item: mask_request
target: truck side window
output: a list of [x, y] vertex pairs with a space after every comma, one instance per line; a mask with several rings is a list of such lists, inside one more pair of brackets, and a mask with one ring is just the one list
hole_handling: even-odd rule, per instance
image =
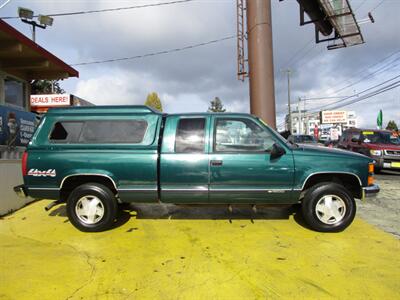
[[266, 151], [270, 150], [275, 142], [270, 134], [255, 123], [250, 120], [244, 119], [217, 119], [216, 123], [215, 136], [214, 150], [218, 152], [252, 152]]
[[175, 153], [200, 153], [204, 152], [205, 140], [205, 118], [189, 118], [187, 119], [180, 119], [177, 129], [176, 133], [175, 144]]
[[95, 120], [91, 121], [86, 121], [79, 139], [79, 143], [127, 143], [138, 144], [142, 142], [146, 132], [148, 126], [146, 120]]
[[72, 143], [77, 142], [83, 126], [83, 122], [58, 122], [56, 123], [55, 124], [50, 136], [49, 140], [55, 143]]
[[146, 133], [147, 127], [147, 122], [144, 120], [92, 120], [83, 122], [67, 121], [63, 121], [55, 123], [49, 138], [52, 143], [73, 143], [78, 144], [115, 143], [124, 144], [129, 143], [134, 144], [138, 144], [142, 142]]
[[360, 140], [360, 133], [356, 132], [352, 134], [351, 133], [351, 137], [350, 141], [353, 141], [353, 139], [356, 140]]

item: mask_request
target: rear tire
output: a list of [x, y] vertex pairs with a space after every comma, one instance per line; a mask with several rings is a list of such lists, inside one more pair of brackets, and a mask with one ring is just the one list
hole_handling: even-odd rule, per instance
[[310, 188], [306, 193], [302, 203], [302, 214], [307, 224], [314, 230], [322, 232], [336, 232], [341, 231], [348, 227], [352, 222], [355, 216], [356, 210], [356, 205], [352, 194], [343, 186], [339, 184], [326, 182], [318, 184]]
[[67, 200], [67, 214], [70, 221], [76, 228], [84, 232], [95, 232], [107, 230], [112, 227], [116, 218], [118, 210], [117, 202], [114, 194], [109, 188], [101, 184], [95, 183], [87, 183], [77, 187], [72, 191]]

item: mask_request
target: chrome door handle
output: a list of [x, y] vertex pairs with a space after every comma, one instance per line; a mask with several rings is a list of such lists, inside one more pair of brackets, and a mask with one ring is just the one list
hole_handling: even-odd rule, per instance
[[211, 160], [210, 163], [211, 166], [221, 166], [223, 165], [223, 161], [221, 160]]

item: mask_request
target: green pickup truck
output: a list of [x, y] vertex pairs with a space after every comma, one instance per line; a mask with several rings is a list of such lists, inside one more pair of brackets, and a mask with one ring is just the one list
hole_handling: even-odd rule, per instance
[[68, 218], [74, 226], [83, 231], [101, 231], [110, 228], [116, 220], [119, 204], [126, 203], [218, 204], [230, 206], [237, 204], [259, 205], [272, 204], [301, 204], [304, 219], [313, 230], [327, 232], [344, 230], [353, 220], [356, 210], [354, 198], [360, 199], [379, 193], [379, 187], [373, 183], [373, 160], [365, 156], [341, 150], [291, 144], [258, 118], [249, 114], [219, 113], [163, 114], [145, 106], [96, 106], [52, 109], [44, 116], [22, 158], [22, 169], [24, 184], [13, 188], [18, 194], [35, 198], [56, 199], [47, 208], [66, 201]]

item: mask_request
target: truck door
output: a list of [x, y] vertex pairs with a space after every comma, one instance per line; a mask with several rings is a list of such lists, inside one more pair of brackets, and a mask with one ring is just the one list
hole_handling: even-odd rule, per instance
[[277, 158], [271, 158], [271, 151], [274, 143], [285, 144], [274, 135], [270, 130], [251, 117], [231, 117], [213, 116], [213, 145], [210, 150], [210, 202], [217, 203], [291, 203], [295, 201], [293, 192], [294, 172], [294, 164], [291, 150], [287, 146], [286, 153]]
[[209, 116], [199, 115], [190, 115], [186, 116], [168, 116], [166, 120], [161, 150], [160, 165], [160, 175], [161, 201], [168, 203], [208, 203], [209, 178], [209, 159], [207, 151], [208, 147], [208, 140], [206, 137], [206, 128], [208, 128]]

